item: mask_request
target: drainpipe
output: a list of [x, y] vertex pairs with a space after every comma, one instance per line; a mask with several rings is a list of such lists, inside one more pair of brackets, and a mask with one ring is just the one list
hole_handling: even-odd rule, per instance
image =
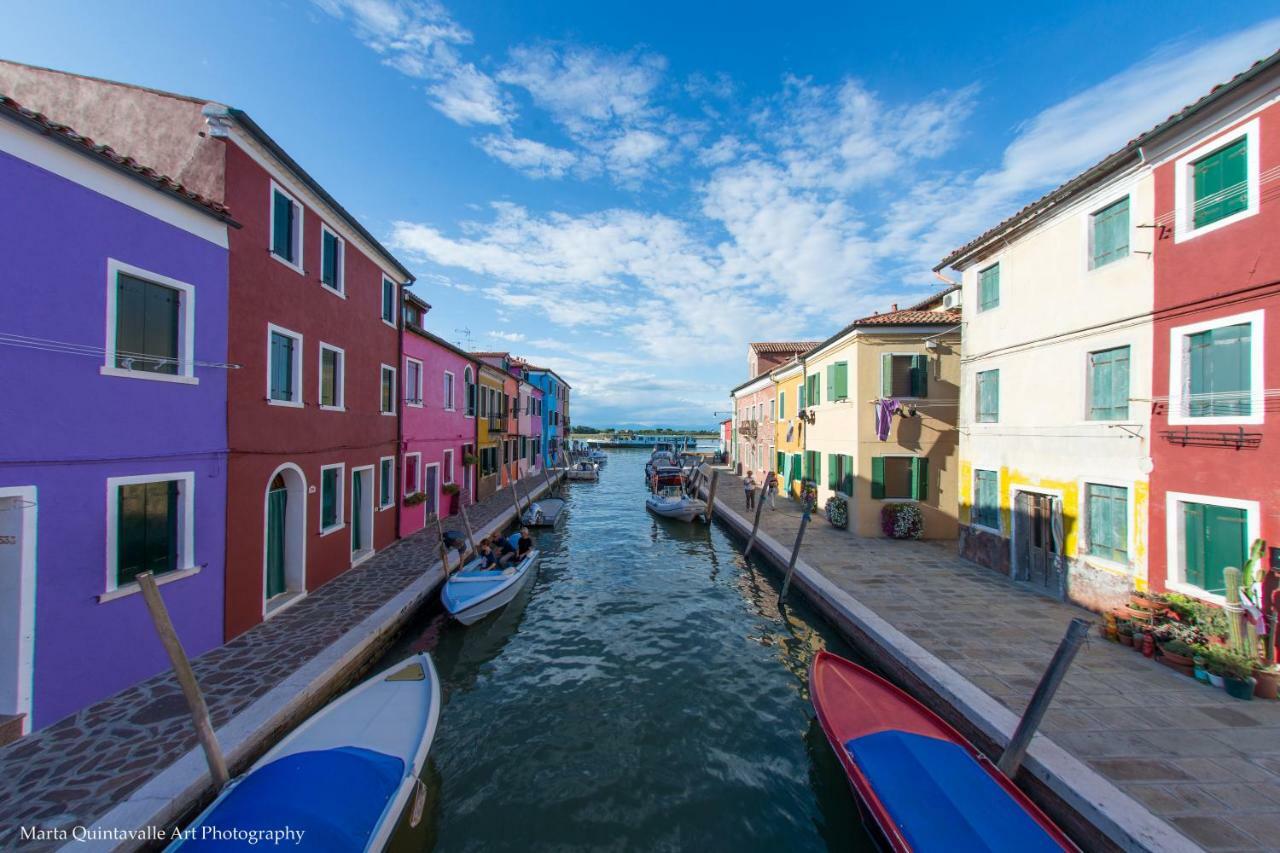
[[[397, 429], [395, 463], [396, 471], [392, 478], [395, 513], [396, 540], [403, 538], [402, 521], [402, 497], [403, 489], [397, 476], [403, 472], [404, 434], [404, 405], [402, 399], [396, 408], [396, 425]], [[397, 321], [398, 337], [398, 356], [396, 373], [397, 383], [401, 382], [404, 368], [404, 298], [402, 289], [397, 304], [399, 308]], [[396, 397], [401, 398], [399, 388], [396, 388]]]

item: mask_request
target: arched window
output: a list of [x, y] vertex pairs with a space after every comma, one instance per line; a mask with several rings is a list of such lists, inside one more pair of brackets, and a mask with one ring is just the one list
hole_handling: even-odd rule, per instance
[[476, 386], [474, 380], [474, 375], [471, 367], [467, 366], [464, 371], [465, 401], [466, 399], [466, 417], [474, 417], [476, 413]]

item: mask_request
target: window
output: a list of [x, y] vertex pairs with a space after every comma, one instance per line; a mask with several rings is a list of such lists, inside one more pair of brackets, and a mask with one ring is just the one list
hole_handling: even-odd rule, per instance
[[345, 371], [345, 355], [342, 349], [320, 342], [319, 347], [320, 354], [319, 377], [319, 405], [322, 410], [343, 410], [345, 403], [344, 397]]
[[273, 405], [302, 406], [302, 336], [284, 328], [268, 323], [268, 400]]
[[343, 527], [343, 508], [344, 464], [325, 465], [321, 467], [320, 533], [323, 535]]
[[1128, 491], [1125, 487], [1088, 483], [1085, 487], [1085, 553], [1119, 563], [1126, 563], [1128, 558]]
[[412, 358], [405, 359], [404, 387], [405, 402], [408, 406], [421, 407], [423, 402], [423, 387], [422, 362]]
[[1186, 583], [1216, 595], [1225, 595], [1224, 571], [1226, 567], [1243, 568], [1248, 558], [1249, 514], [1247, 508], [1217, 505], [1208, 503], [1178, 501], [1183, 531], [1183, 578]]
[[1088, 392], [1089, 396], [1088, 419], [1093, 420], [1126, 420], [1129, 415], [1129, 375], [1130, 347], [1126, 346], [1089, 353]]
[[804, 451], [804, 457], [802, 475], [803, 479], [811, 481], [815, 483], [819, 482], [821, 475], [821, 454], [815, 451]]
[[108, 318], [108, 338], [102, 374], [169, 381], [195, 383], [193, 358], [194, 328], [194, 288], [190, 285], [113, 260], [108, 260]]
[[477, 394], [477, 389], [474, 379], [473, 369], [469, 366], [464, 369], [464, 384], [465, 404], [466, 408], [465, 417], [474, 417], [476, 414], [477, 402], [476, 398]]
[[821, 376], [816, 374], [805, 378], [805, 398], [810, 406], [817, 405], [821, 402]]
[[133, 583], [138, 575], [148, 571], [156, 575], [192, 569], [194, 473], [185, 473], [108, 478], [107, 483], [108, 517], [108, 592]]
[[381, 368], [380, 403], [380, 410], [383, 415], [394, 415], [396, 411], [395, 395], [396, 391], [396, 373], [395, 368], [383, 364]]
[[447, 411], [455, 411], [455, 375], [449, 371], [445, 371], [443, 375], [443, 408]]
[[271, 226], [271, 254], [278, 259], [299, 272], [302, 272], [302, 240], [303, 208], [298, 202], [273, 183], [272, 187]]
[[394, 501], [394, 457], [382, 457], [379, 463], [379, 508], [384, 509], [390, 507]]
[[1193, 183], [1193, 224], [1197, 230], [1248, 208], [1248, 137], [1237, 140], [1193, 162], [1191, 167]]
[[[827, 454], [827, 487], [834, 491], [839, 491], [852, 497], [854, 484], [853, 465], [853, 456], [839, 454]], [[778, 458], [782, 460], [782, 454], [777, 454]]]
[[786, 419], [786, 396], [785, 391], [780, 391], [778, 398], [778, 419]]
[[976, 421], [980, 423], [993, 423], [999, 420], [999, 369], [978, 372], [976, 378]]
[[1185, 337], [1183, 353], [1189, 368], [1186, 380], [1189, 417], [1214, 417], [1247, 416], [1251, 411], [1250, 388], [1251, 326], [1248, 322], [1209, 329]]
[[1097, 211], [1090, 216], [1089, 240], [1090, 244], [1090, 268], [1095, 269], [1129, 256], [1130, 206], [1129, 197], [1127, 196]]
[[322, 224], [321, 229], [322, 248], [321, 269], [321, 284], [340, 295], [344, 295], [344, 275], [345, 243], [338, 235]]
[[829, 400], [834, 401], [846, 400], [848, 396], [848, 362], [837, 362], [826, 367], [826, 380]]
[[382, 284], [381, 317], [384, 322], [394, 327], [396, 324], [395, 320], [396, 314], [396, 283], [389, 278], [385, 276], [382, 279]]
[[928, 491], [927, 459], [922, 457], [872, 457], [871, 495], [873, 499], [926, 500]]
[[403, 479], [405, 496], [409, 496], [414, 494], [419, 491], [419, 482], [421, 462], [421, 453], [410, 453], [405, 455], [405, 469]]
[[926, 355], [906, 354], [882, 354], [881, 359], [881, 375], [882, 383], [881, 396], [888, 398], [927, 397], [928, 359]]
[[455, 451], [451, 449], [446, 449], [443, 453], [443, 469], [442, 474], [444, 478], [444, 483], [451, 483], [455, 482], [455, 476], [454, 463]]
[[978, 277], [979, 312], [986, 311], [998, 307], [1000, 300], [1000, 265], [997, 263], [979, 272]]
[[999, 497], [998, 472], [990, 470], [974, 470], [974, 486], [971, 517], [972, 524], [998, 531], [1000, 527], [999, 516]]

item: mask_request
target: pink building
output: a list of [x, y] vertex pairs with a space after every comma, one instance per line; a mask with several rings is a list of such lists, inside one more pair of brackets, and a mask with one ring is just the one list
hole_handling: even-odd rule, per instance
[[524, 363], [512, 360], [513, 371], [518, 368], [522, 378], [518, 381], [517, 420], [517, 454], [521, 477], [540, 467], [542, 391], [528, 381], [528, 368]]
[[[424, 329], [424, 318], [431, 306], [412, 294], [404, 292], [403, 379], [403, 405], [401, 409], [400, 536], [405, 537], [425, 527], [434, 512], [446, 517], [455, 513], [460, 501], [474, 502], [474, 468], [463, 461], [476, 453], [476, 421], [473, 403], [467, 394], [477, 381], [478, 363], [459, 349]], [[444, 486], [456, 483], [461, 490], [455, 498]]]

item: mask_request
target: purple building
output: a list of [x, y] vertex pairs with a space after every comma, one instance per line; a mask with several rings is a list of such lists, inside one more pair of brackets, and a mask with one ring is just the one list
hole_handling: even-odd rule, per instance
[[0, 268], [0, 529], [0, 743], [48, 725], [168, 667], [134, 577], [145, 570], [155, 574], [179, 635], [192, 657], [221, 643], [223, 627], [227, 425], [227, 227], [237, 227], [225, 208], [0, 96], [0, 225], [5, 259]]

